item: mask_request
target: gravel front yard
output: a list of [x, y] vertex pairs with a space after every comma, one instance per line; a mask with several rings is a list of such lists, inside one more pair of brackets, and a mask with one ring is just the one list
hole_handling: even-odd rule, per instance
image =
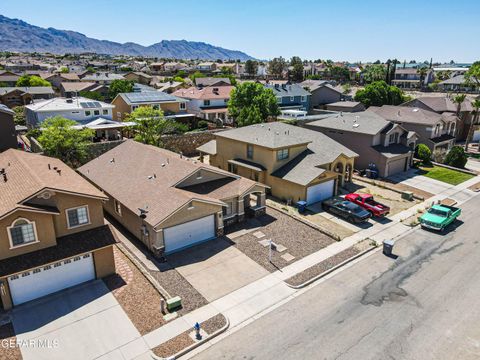
[[367, 240], [360, 243], [355, 245], [354, 245], [323, 261], [305, 270], [286, 280], [287, 283], [293, 286], [298, 286], [330, 269], [365, 250], [372, 247]]
[[[174, 355], [180, 351], [191, 345], [196, 342], [188, 335], [193, 331], [193, 328], [186, 331], [153, 349], [152, 350], [156, 356], [166, 358]], [[200, 324], [202, 329], [209, 335], [213, 334], [215, 332], [223, 327], [226, 323], [225, 317], [221, 314], [217, 314], [217, 315]]]
[[107, 277], [104, 281], [141, 335], [145, 335], [153, 330], [158, 328], [164, 324], [163, 316], [160, 311], [160, 302], [161, 296], [151, 284], [128, 258], [118, 249], [114, 248], [115, 261], [117, 270], [117, 274]]
[[9, 323], [4, 325], [0, 326], [0, 360], [21, 360], [22, 358], [21, 352], [19, 347], [14, 346], [9, 347], [11, 341], [13, 346], [16, 338], [12, 323]]
[[[244, 227], [259, 227], [256, 230], [235, 238], [229, 238], [237, 248], [266, 269], [271, 272], [275, 271], [327, 246], [335, 242], [335, 240], [315, 229], [277, 210], [267, 207], [267, 214], [254, 219], [248, 219], [246, 224], [239, 224], [229, 229], [229, 234]], [[268, 246], [264, 246], [258, 241], [271, 239], [275, 244], [285, 246], [286, 250], [282, 252], [273, 252], [272, 261], [274, 265], [269, 262], [268, 255], [269, 251]], [[295, 257], [292, 261], [287, 261], [281, 257], [287, 253]], [[260, 231], [266, 236], [259, 238], [253, 235], [256, 231]]]

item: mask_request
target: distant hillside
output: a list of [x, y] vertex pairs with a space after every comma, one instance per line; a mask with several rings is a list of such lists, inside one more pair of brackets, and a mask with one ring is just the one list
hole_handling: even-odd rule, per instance
[[201, 42], [195, 42], [183, 40], [163, 40], [147, 47], [131, 42], [122, 44], [110, 41], [90, 38], [78, 32], [33, 26], [21, 20], [8, 18], [0, 14], [0, 50], [7, 51], [36, 52], [48, 52], [56, 54], [89, 52], [101, 54], [122, 55], [131, 55], [168, 58], [185, 59], [225, 60], [232, 59], [239, 59], [243, 61], [253, 58], [240, 51], [226, 49]]

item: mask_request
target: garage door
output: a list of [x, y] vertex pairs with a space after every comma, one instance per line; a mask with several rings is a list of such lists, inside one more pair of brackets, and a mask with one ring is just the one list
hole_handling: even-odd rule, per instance
[[322, 201], [331, 197], [334, 195], [334, 189], [335, 181], [331, 180], [326, 182], [312, 186], [307, 188], [307, 204], [312, 204], [317, 202]]
[[215, 225], [214, 214], [206, 217], [195, 220], [164, 229], [165, 252], [168, 254], [193, 245], [203, 241], [215, 238]]
[[403, 158], [401, 159], [395, 160], [388, 162], [388, 176], [394, 175], [394, 174], [405, 171], [405, 164], [407, 160], [408, 162], [408, 158]]
[[12, 299], [14, 305], [20, 304], [84, 282], [95, 278], [95, 274], [92, 254], [86, 254], [84, 255], [64, 260], [26, 272], [17, 275], [9, 276], [8, 281]]

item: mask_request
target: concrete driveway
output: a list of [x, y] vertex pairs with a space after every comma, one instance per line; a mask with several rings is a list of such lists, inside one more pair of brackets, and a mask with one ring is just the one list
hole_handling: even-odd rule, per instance
[[427, 176], [418, 175], [416, 169], [410, 169], [409, 171], [396, 174], [387, 178], [392, 181], [414, 187], [421, 190], [434, 194], [438, 194], [443, 192], [449, 189], [454, 187], [454, 186], [437, 180], [426, 177]]
[[17, 338], [21, 343], [28, 342], [29, 346], [21, 347], [23, 360], [51, 360], [58, 359], [81, 360], [98, 358], [115, 350], [117, 359], [125, 359], [132, 358], [132, 345], [136, 354], [148, 351], [147, 347], [140, 335], [117, 301], [101, 280], [96, 280], [20, 306], [14, 309], [12, 316], [13, 324]]
[[219, 298], [254, 281], [267, 275], [269, 272], [232, 245], [224, 237], [213, 240], [169, 256], [168, 261], [190, 284], [210, 302]]

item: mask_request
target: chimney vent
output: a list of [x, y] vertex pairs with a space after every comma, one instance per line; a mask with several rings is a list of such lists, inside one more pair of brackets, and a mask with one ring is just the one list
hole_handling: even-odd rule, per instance
[[5, 182], [7, 182], [8, 178], [7, 180], [7, 175], [4, 171], [3, 176], [4, 183]]

